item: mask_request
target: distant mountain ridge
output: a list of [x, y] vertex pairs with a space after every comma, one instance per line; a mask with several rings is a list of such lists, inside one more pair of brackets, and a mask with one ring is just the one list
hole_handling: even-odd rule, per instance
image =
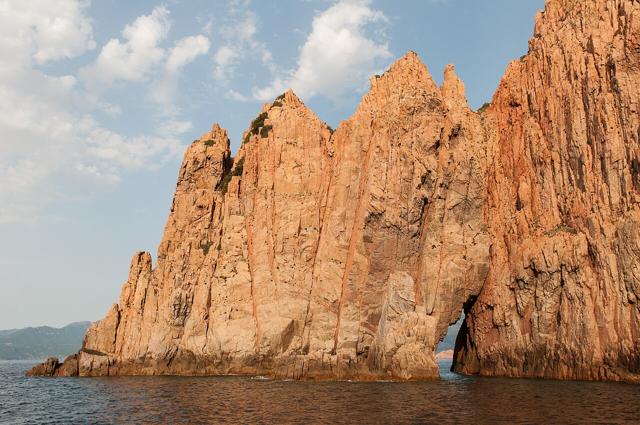
[[23, 329], [0, 330], [0, 360], [38, 360], [46, 358], [54, 353], [58, 356], [63, 357], [78, 351], [81, 348], [84, 335], [91, 322], [87, 321], [75, 322], [61, 328], [55, 328], [47, 326], [21, 328]]

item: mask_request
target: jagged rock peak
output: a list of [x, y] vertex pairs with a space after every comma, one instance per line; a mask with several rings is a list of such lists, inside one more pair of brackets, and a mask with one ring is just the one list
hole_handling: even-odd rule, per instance
[[440, 91], [449, 108], [468, 108], [468, 105], [466, 96], [464, 83], [460, 80], [455, 71], [455, 65], [449, 64], [445, 67], [444, 74], [444, 79]]
[[401, 86], [405, 85], [420, 84], [426, 85], [430, 91], [437, 92], [437, 87], [427, 67], [420, 59], [416, 52], [410, 51], [397, 60], [380, 76], [376, 75], [371, 80], [372, 91], [379, 86], [383, 86], [388, 84]]
[[197, 141], [202, 142], [206, 145], [204, 146], [220, 145], [220, 141], [224, 147], [229, 145], [229, 139], [227, 131], [223, 128], [217, 123], [214, 123], [210, 131], [204, 133]]
[[289, 89], [285, 92], [279, 96], [275, 99], [274, 103], [279, 101], [281, 103], [285, 106], [298, 107], [305, 106], [298, 96], [296, 95], [292, 89]]
[[[290, 129], [297, 126], [303, 127], [314, 128], [318, 125], [329, 130], [327, 124], [322, 121], [313, 110], [306, 106], [298, 96], [294, 93], [292, 89], [288, 89], [287, 91], [276, 97], [272, 103], [265, 103], [260, 112], [251, 122], [248, 130], [243, 133], [243, 146], [249, 143], [255, 138], [268, 139], [273, 129]], [[242, 155], [244, 150], [242, 147], [238, 155]]]
[[[382, 75], [376, 75], [370, 79], [371, 89], [364, 97], [356, 113], [390, 113], [394, 114], [398, 112], [398, 105], [404, 104], [409, 106], [406, 112], [424, 107], [440, 109], [437, 104], [441, 104], [440, 93], [427, 67], [419, 58], [415, 52], [410, 51], [391, 65]], [[434, 103], [427, 99], [439, 99]]]
[[264, 103], [260, 113], [268, 113], [273, 110], [278, 109], [295, 109], [300, 108], [309, 109], [295, 93], [291, 88], [287, 90], [278, 96], [270, 103]]

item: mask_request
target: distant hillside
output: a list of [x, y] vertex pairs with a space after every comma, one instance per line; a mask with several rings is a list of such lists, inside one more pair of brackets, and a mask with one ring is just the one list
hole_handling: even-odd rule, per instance
[[54, 328], [46, 326], [40, 327], [30, 327], [22, 329], [6, 330], [0, 330], [0, 360], [38, 360], [53, 356], [63, 358], [78, 351], [81, 346], [84, 335], [91, 322], [77, 322], [68, 325], [62, 328]]

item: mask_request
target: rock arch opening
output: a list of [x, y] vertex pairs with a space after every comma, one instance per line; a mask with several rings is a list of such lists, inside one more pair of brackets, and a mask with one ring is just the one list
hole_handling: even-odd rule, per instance
[[445, 335], [437, 345], [435, 351], [437, 361], [442, 370], [442, 366], [451, 365], [454, 357], [454, 352], [458, 336], [465, 317], [464, 312], [461, 312], [461, 314], [457, 321], [449, 326]]
[[478, 297], [477, 295], [471, 295], [463, 304], [460, 308], [460, 314], [457, 320], [449, 325], [446, 333], [438, 343], [435, 350], [436, 361], [439, 367], [441, 378], [450, 372], [456, 372], [457, 366], [461, 359], [462, 353], [465, 349], [468, 337], [468, 317]]

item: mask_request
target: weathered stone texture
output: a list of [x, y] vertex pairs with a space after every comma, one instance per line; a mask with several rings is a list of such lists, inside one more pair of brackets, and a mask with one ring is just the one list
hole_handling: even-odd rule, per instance
[[482, 215], [485, 193], [482, 180], [486, 172], [484, 134], [479, 117], [467, 107], [463, 86], [451, 67], [447, 68], [442, 88], [438, 88], [416, 54], [411, 51], [381, 76], [372, 78], [372, 87], [355, 114], [334, 133], [290, 91], [264, 107], [245, 135], [243, 146], [232, 160], [226, 133], [217, 126], [187, 149], [155, 269], [148, 253], [135, 254], [119, 301], [104, 318], [89, 329], [79, 359], [79, 375], [157, 374], [260, 374], [291, 378], [424, 379], [439, 376], [433, 351], [451, 323], [458, 319], [461, 304], [478, 293], [488, 269], [489, 237]]
[[492, 244], [489, 276], [477, 301], [467, 314], [466, 335], [461, 335], [455, 370], [466, 373], [577, 379], [636, 380], [640, 375], [639, 231], [640, 165], [640, 2], [628, 0], [553, 1], [548, 1], [544, 12], [538, 15], [528, 55], [510, 65], [484, 117], [492, 160], [489, 167], [487, 215], [491, 217]]

